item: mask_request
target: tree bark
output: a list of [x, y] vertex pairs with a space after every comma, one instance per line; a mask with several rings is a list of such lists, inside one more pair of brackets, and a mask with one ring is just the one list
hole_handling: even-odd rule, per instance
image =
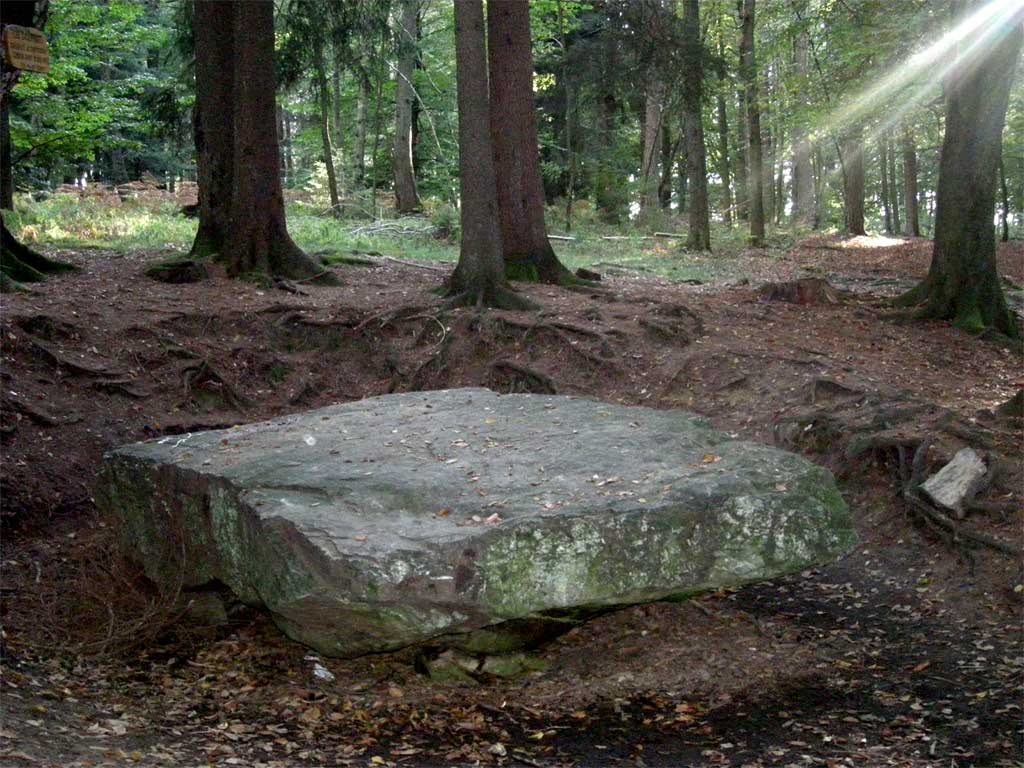
[[450, 304], [520, 307], [525, 303], [508, 288], [503, 257], [494, 158], [491, 133], [483, 7], [481, 0], [454, 0], [455, 24], [461, 212], [461, 243], [459, 260], [448, 287]]
[[412, 119], [415, 96], [413, 81], [417, 52], [418, 0], [401, 0], [401, 21], [398, 32], [399, 37], [396, 87], [395, 132], [393, 154], [393, 168], [396, 202], [398, 213], [410, 213], [420, 209], [413, 162], [413, 142]]
[[648, 71], [642, 138], [643, 138], [640, 186], [639, 213], [641, 218], [657, 204], [657, 186], [659, 177], [658, 162], [659, 139], [662, 116], [662, 101], [664, 93], [663, 85], [652, 64]]
[[887, 234], [891, 234], [894, 232], [892, 214], [890, 203], [890, 190], [888, 168], [887, 144], [884, 134], [879, 142], [879, 157], [881, 173], [881, 193], [884, 215], [884, 229]]
[[918, 173], [915, 140], [912, 130], [908, 124], [903, 130], [901, 138], [904, 179], [905, 225], [905, 234], [914, 237], [920, 237], [917, 177]]
[[667, 124], [662, 126], [661, 137], [661, 151], [660, 166], [661, 170], [658, 188], [659, 205], [663, 211], [667, 211], [671, 208], [672, 190], [672, 171], [674, 164], [674, 157], [675, 151], [672, 141], [671, 132]]
[[731, 227], [733, 220], [733, 202], [731, 184], [731, 160], [729, 148], [729, 128], [725, 96], [727, 84], [724, 54], [724, 44], [720, 37], [718, 45], [718, 62], [717, 66], [718, 84], [716, 91], [716, 101], [717, 123], [719, 143], [719, 174], [722, 184], [722, 214], [724, 223]]
[[505, 268], [508, 279], [559, 283], [572, 282], [572, 275], [558, 260], [548, 239], [544, 213], [544, 191], [541, 177], [536, 118], [532, 87], [533, 71], [528, 4], [517, 2], [490, 3], [487, 18], [487, 34], [490, 80], [490, 135], [493, 149], [499, 219]]
[[353, 175], [355, 186], [363, 186], [365, 179], [365, 158], [367, 127], [367, 111], [371, 88], [369, 75], [362, 60], [355, 65], [358, 88], [354, 124], [353, 153]]
[[287, 231], [280, 175], [276, 129], [274, 120], [275, 104], [273, 0], [251, 0], [245, 4], [233, 3], [233, 96], [234, 163], [229, 226], [225, 242], [224, 254], [229, 274], [265, 273], [295, 278], [308, 278], [322, 274], [323, 269], [293, 242]]
[[[807, 136], [807, 126], [801, 125], [795, 137], [793, 164], [793, 180], [794, 218], [797, 224], [803, 226], [813, 226], [815, 219], [814, 182], [812, 164], [812, 148]], [[805, 81], [808, 74], [809, 52], [809, 41], [806, 31], [801, 31], [797, 36], [795, 43], [795, 59], [797, 74]], [[803, 105], [807, 106], [805, 99]]]
[[683, 85], [687, 157], [687, 174], [690, 193], [689, 222], [687, 248], [691, 250], [704, 251], [711, 249], [710, 234], [710, 219], [707, 186], [707, 168], [702, 113], [704, 68], [698, 0], [684, 0], [682, 25], [684, 74]]
[[13, 196], [14, 192], [11, 136], [10, 132], [9, 97], [5, 94], [0, 100], [0, 209], [14, 210]]
[[747, 111], [745, 93], [745, 85], [740, 81], [737, 96], [737, 119], [736, 130], [737, 136], [735, 157], [736, 161], [736, 166], [734, 174], [735, 184], [735, 207], [737, 219], [744, 221], [749, 221], [749, 193], [748, 189], [749, 169], [748, 147], [749, 143], [749, 130], [747, 124]]
[[903, 230], [901, 220], [899, 202], [899, 191], [900, 187], [897, 170], [896, 157], [896, 147], [891, 132], [887, 131], [884, 138], [886, 144], [889, 167], [889, 180], [890, 204], [892, 212], [893, 233], [902, 233]]
[[956, 326], [973, 333], [994, 331], [1013, 337], [1020, 336], [1016, 322], [1007, 307], [997, 271], [995, 233], [993, 225], [996, 180], [1001, 152], [1001, 140], [1014, 70], [1024, 41], [1023, 12], [1017, 12], [1003, 29], [994, 30], [992, 39], [974, 59], [954, 68], [944, 83], [946, 109], [945, 132], [940, 160], [933, 255], [929, 273], [923, 283], [900, 298], [901, 304], [919, 306], [920, 317], [952, 320]]
[[193, 123], [197, 159], [198, 209], [199, 226], [191, 251], [193, 257], [215, 257], [223, 253], [229, 223], [233, 180], [234, 148], [233, 83], [234, 39], [234, 3], [223, 0], [197, 0], [194, 7], [193, 28], [196, 55], [195, 66], [196, 103], [194, 108]]
[[999, 166], [999, 173], [1001, 197], [1001, 228], [1002, 232], [1001, 237], [1002, 242], [1009, 242], [1009, 224], [1008, 220], [1009, 214], [1009, 199], [1008, 188], [1005, 170], [1005, 165], [1002, 157], [1000, 157]]
[[863, 142], [859, 132], [848, 137], [846, 141], [843, 154], [844, 172], [843, 176], [844, 184], [844, 228], [846, 233], [857, 236], [866, 234], [865, 229], [864, 204], [865, 188], [865, 169], [863, 153]]
[[598, 137], [600, 152], [595, 181], [595, 201], [599, 218], [607, 224], [620, 225], [624, 217], [624, 199], [617, 171], [611, 160], [615, 144], [617, 103], [613, 86], [616, 69], [615, 51], [614, 46], [605, 46], [602, 77], [599, 85], [601, 92], [598, 101], [601, 122]]
[[765, 236], [765, 228], [763, 190], [763, 170], [755, 43], [754, 35], [755, 27], [755, 0], [742, 0], [741, 13], [740, 68], [745, 90], [749, 143], [748, 193], [750, 225], [750, 244], [756, 247], [763, 245]]
[[314, 43], [315, 72], [319, 102], [319, 120], [320, 124], [323, 162], [325, 166], [330, 203], [333, 215], [338, 216], [340, 212], [340, 202], [334, 156], [330, 130], [331, 96], [328, 87], [328, 81], [324, 56], [324, 46], [322, 38], [317, 34]]

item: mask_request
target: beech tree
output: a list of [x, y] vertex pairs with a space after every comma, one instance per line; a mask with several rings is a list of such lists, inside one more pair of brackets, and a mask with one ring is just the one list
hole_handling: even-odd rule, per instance
[[[966, 54], [944, 82], [946, 118], [939, 170], [933, 256], [927, 279], [899, 299], [901, 304], [917, 307], [920, 318], [951, 319], [955, 325], [975, 334], [993, 330], [1011, 337], [1019, 337], [1019, 330], [1007, 307], [997, 271], [993, 215], [1002, 136], [1012, 81], [1024, 38], [1024, 8], [991, 32], [992, 37], [975, 55]], [[983, 4], [975, 1], [967, 7], [975, 9]]]
[[449, 306], [469, 305], [526, 308], [530, 303], [511, 291], [507, 281], [502, 250], [494, 156], [491, 137], [486, 45], [482, 0], [454, 0], [459, 153], [461, 243], [459, 260], [449, 283]]
[[280, 175], [275, 96], [273, 0], [255, 0], [245, 3], [198, 0], [195, 10], [197, 117], [197, 148], [199, 152], [200, 230], [192, 251], [200, 255], [214, 254], [225, 263], [230, 275], [256, 272], [298, 278], [319, 276], [323, 269], [293, 242], [287, 231]]
[[533, 71], [528, 3], [518, 2], [491, 3], [487, 16], [487, 31], [490, 80], [490, 130], [493, 147], [499, 220], [506, 274], [508, 278], [558, 284], [575, 281], [574, 277], [559, 261], [549, 241], [544, 216], [544, 195], [541, 177], [536, 118], [532, 87]]

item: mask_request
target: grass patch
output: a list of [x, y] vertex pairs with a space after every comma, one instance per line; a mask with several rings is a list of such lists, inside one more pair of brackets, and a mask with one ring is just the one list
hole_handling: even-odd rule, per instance
[[[191, 247], [197, 228], [197, 220], [184, 217], [173, 201], [129, 200], [118, 205], [67, 195], [56, 195], [39, 203], [23, 198], [18, 201], [17, 211], [9, 216], [10, 229], [26, 243], [67, 248], [102, 248], [124, 253], [141, 250], [159, 250], [186, 253]], [[649, 231], [633, 226], [617, 228], [601, 223], [586, 206], [581, 206], [573, 219], [572, 241], [552, 241], [559, 258], [571, 270], [583, 267], [605, 273], [646, 275], [681, 281], [718, 282], [748, 278], [736, 257], [747, 248], [747, 226], [713, 225], [711, 254], [687, 252], [682, 239], [650, 237]], [[330, 262], [357, 253], [377, 253], [403, 259], [453, 263], [458, 260], [459, 244], [425, 234], [365, 233], [367, 219], [339, 219], [318, 215], [315, 207], [298, 203], [288, 204], [288, 226], [295, 243]], [[769, 232], [768, 250], [787, 249], [795, 245], [799, 233], [784, 228]], [[685, 222], [665, 215], [658, 222], [659, 231], [686, 233]], [[553, 233], [561, 233], [562, 212], [553, 208], [549, 215]]]

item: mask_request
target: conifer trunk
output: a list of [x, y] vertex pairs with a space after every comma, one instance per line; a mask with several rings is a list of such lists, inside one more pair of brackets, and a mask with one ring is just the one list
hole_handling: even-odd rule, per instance
[[323, 272], [318, 264], [295, 245], [287, 231], [281, 182], [275, 121], [275, 90], [273, 0], [252, 0], [232, 5], [234, 50], [233, 61], [233, 91], [234, 163], [229, 226], [225, 242], [224, 254], [229, 274], [263, 273], [295, 278], [310, 278]]
[[401, 0], [401, 13], [399, 30], [398, 59], [396, 75], [396, 91], [395, 132], [393, 152], [393, 169], [397, 210], [401, 213], [409, 213], [419, 210], [420, 204], [417, 191], [413, 159], [413, 110], [415, 99], [413, 80], [417, 54], [418, 0]]
[[904, 178], [905, 224], [905, 234], [914, 237], [920, 237], [920, 232], [917, 178], [918, 173], [915, 141], [913, 132], [909, 126], [904, 126], [901, 139]]
[[703, 95], [703, 48], [700, 25], [698, 0], [683, 0], [683, 55], [685, 71], [683, 85], [687, 157], [687, 172], [690, 195], [689, 220], [687, 248], [691, 250], [704, 251], [711, 249], [710, 234], [710, 219], [707, 186], [707, 168], [702, 115]]
[[535, 109], [532, 88], [533, 71], [528, 4], [516, 2], [491, 3], [487, 17], [487, 36], [489, 65], [490, 135], [493, 148], [499, 220], [506, 274], [509, 279], [558, 283], [570, 282], [573, 275], [558, 261], [547, 235]]
[[234, 4], [223, 0], [197, 0], [194, 6], [193, 31], [196, 52], [195, 69], [196, 100], [193, 117], [194, 136], [197, 156], [198, 208], [199, 227], [191, 250], [193, 257], [216, 257], [222, 255], [229, 224], [234, 165], [233, 78], [234, 42]]
[[741, 78], [745, 87], [745, 99], [747, 112], [747, 128], [749, 133], [748, 178], [748, 198], [750, 225], [750, 243], [756, 247], [763, 245], [765, 236], [765, 226], [763, 188], [763, 170], [761, 135], [755, 44], [755, 0], [741, 0], [741, 27], [740, 58]]
[[455, 25], [461, 215], [461, 243], [459, 260], [448, 287], [450, 304], [522, 307], [525, 303], [509, 290], [505, 274], [491, 133], [483, 5], [481, 0], [455, 0]]

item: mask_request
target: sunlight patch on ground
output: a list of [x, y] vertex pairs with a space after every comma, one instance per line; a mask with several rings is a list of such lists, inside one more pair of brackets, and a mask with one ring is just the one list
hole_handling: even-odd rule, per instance
[[846, 239], [840, 243], [839, 247], [846, 249], [861, 248], [870, 249], [900, 246], [905, 244], [908, 240], [901, 238], [888, 237], [881, 235], [863, 235]]

